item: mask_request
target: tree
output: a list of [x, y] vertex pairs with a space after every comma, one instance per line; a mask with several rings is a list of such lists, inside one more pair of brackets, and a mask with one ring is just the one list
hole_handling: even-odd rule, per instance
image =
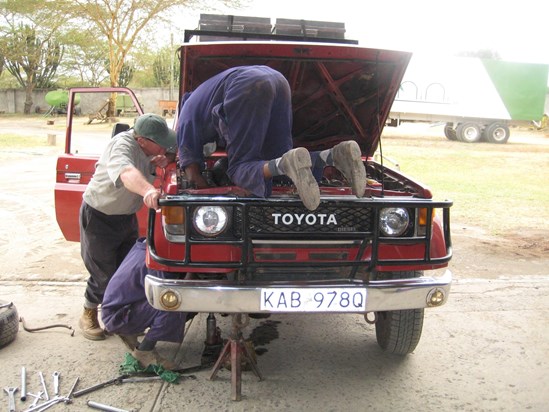
[[63, 56], [63, 47], [55, 36], [62, 24], [59, 18], [54, 18], [51, 12], [57, 8], [57, 3], [45, 0], [7, 0], [3, 6], [0, 13], [3, 18], [0, 28], [2, 39], [0, 43], [0, 53], [3, 57], [3, 62], [6, 68], [26, 91], [26, 97], [24, 105], [24, 113], [29, 114], [33, 105], [32, 92], [37, 87], [49, 87]]
[[[108, 54], [108, 46], [106, 40], [101, 39], [101, 37], [96, 31], [77, 27], [64, 30], [63, 41], [65, 45], [65, 52], [63, 61], [59, 73], [67, 78], [72, 79], [78, 78], [78, 85], [97, 87], [106, 83], [109, 77], [107, 69], [106, 58]], [[91, 38], [95, 39], [92, 43], [88, 40]]]
[[175, 78], [179, 78], [179, 60], [176, 54], [176, 51], [169, 47], [163, 47], [156, 55], [153, 65], [153, 72], [156, 84], [159, 86], [165, 87], [172, 86]]
[[[195, 4], [196, 0], [134, 0], [130, 2], [122, 0], [74, 0], [73, 5], [73, 11], [74, 15], [83, 19], [98, 29], [101, 34], [107, 39], [108, 46], [109, 76], [111, 86], [120, 86], [120, 75], [124, 68], [125, 61], [130, 51], [138, 39], [139, 35], [149, 23], [159, 19], [173, 7], [177, 5], [182, 6], [191, 6]], [[116, 97], [112, 96], [107, 115], [112, 116], [114, 113]]]

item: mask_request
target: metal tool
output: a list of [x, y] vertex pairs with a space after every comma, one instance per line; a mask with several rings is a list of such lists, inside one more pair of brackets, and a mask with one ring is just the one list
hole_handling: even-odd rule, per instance
[[44, 390], [44, 395], [46, 400], [48, 400], [50, 399], [45, 382], [44, 377], [42, 372], [38, 372], [42, 386]]
[[153, 381], [162, 380], [161, 376], [156, 375], [154, 376], [132, 377], [121, 379], [120, 383], [127, 383], [142, 382]]
[[63, 402], [67, 402], [67, 398], [65, 397], [60, 396], [56, 396], [51, 399], [44, 402], [45, 403], [38, 404], [30, 408], [25, 410], [24, 412], [40, 412], [45, 410], [58, 403]]
[[56, 371], [54, 371], [52, 375], [53, 379], [54, 389], [54, 394], [55, 396], [59, 395], [59, 383], [60, 373]]
[[16, 391], [17, 393], [18, 388], [14, 387], [5, 387], [4, 390], [8, 395], [9, 397], [9, 412], [15, 412], [15, 399], [14, 395]]
[[28, 393], [28, 395], [34, 398], [34, 401], [32, 402], [30, 406], [31, 408], [37, 405], [38, 403], [42, 398], [43, 393], [44, 392], [40, 391], [36, 395], [31, 393]]
[[70, 389], [68, 394], [67, 397], [69, 400], [73, 395], [73, 393], [79, 381], [79, 377], [78, 376], [75, 380], [75, 381]]
[[105, 411], [112, 412], [130, 412], [130, 411], [118, 408], [103, 404], [92, 401], [87, 401], [87, 405], [93, 408]]
[[115, 384], [120, 384], [123, 378], [124, 379], [125, 379], [129, 377], [129, 375], [125, 374], [112, 379], [92, 386], [78, 391], [74, 392], [73, 397], [76, 398], [107, 386]]
[[21, 369], [21, 393], [20, 397], [21, 401], [26, 401], [26, 394], [27, 396], [26, 387], [26, 369], [27, 368], [23, 367]]
[[19, 320], [22, 324], [24, 330], [28, 332], [35, 332], [53, 328], [65, 328], [71, 330], [71, 336], [74, 336], [74, 332], [75, 332], [72, 326], [64, 324], [54, 324], [41, 327], [31, 328], [27, 326], [23, 317], [20, 317]]

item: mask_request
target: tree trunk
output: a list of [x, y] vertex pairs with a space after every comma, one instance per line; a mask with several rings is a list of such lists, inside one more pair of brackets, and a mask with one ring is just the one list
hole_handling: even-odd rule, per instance
[[31, 109], [33, 105], [33, 93], [34, 85], [30, 82], [29, 82], [26, 87], [26, 97], [24, 105], [24, 114], [29, 114], [31, 113]]

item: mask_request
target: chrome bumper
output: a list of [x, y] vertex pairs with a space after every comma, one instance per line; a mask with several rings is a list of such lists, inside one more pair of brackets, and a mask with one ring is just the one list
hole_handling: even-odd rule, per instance
[[[446, 302], [449, 294], [452, 278], [451, 270], [446, 270], [442, 276], [436, 278], [432, 277], [424, 277], [407, 279], [372, 281], [367, 283], [360, 281], [319, 282], [311, 283], [258, 282], [241, 284], [234, 282], [225, 281], [167, 280], [147, 275], [145, 281], [145, 290], [148, 301], [155, 309], [188, 312], [235, 313], [275, 313], [274, 311], [260, 309], [261, 291], [270, 287], [283, 288], [342, 288], [347, 289], [351, 292], [358, 289], [365, 289], [367, 294], [365, 310], [358, 313], [422, 308], [440, 306]], [[331, 313], [328, 309], [320, 312]], [[276, 313], [293, 311], [283, 311], [277, 310]], [[354, 309], [351, 313], [357, 313]]]

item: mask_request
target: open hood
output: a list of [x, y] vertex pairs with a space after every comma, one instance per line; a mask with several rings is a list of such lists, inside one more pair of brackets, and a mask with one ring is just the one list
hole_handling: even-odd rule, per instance
[[240, 42], [217, 42], [185, 44], [181, 49], [181, 71], [180, 96], [195, 89], [205, 80], [230, 67], [248, 65], [267, 65], [281, 72], [288, 80], [292, 90], [294, 147], [302, 146], [310, 150], [320, 150], [329, 148], [344, 140], [357, 140], [364, 155], [372, 155], [377, 148], [382, 130], [412, 53], [365, 48], [354, 45], [339, 44], [292, 42], [267, 42], [244, 41]]

